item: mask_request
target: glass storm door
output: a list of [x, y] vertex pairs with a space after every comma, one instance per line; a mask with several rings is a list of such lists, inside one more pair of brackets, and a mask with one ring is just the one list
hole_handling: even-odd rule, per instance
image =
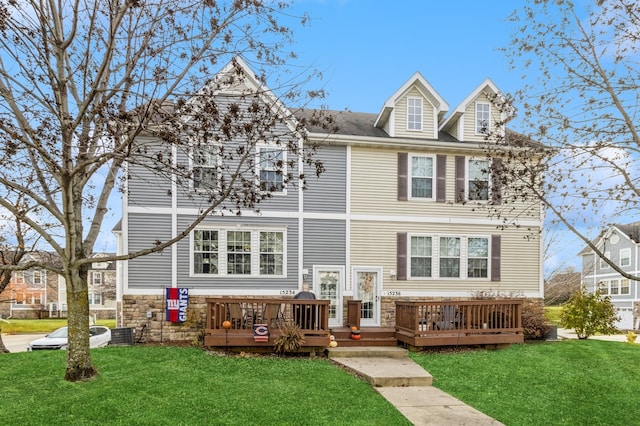
[[354, 281], [355, 287], [354, 298], [361, 301], [361, 326], [380, 326], [380, 294], [381, 286], [382, 268], [354, 268]]
[[320, 299], [330, 300], [329, 311], [329, 326], [333, 327], [340, 326], [343, 318], [342, 305], [342, 291], [344, 280], [344, 267], [340, 266], [314, 266], [314, 290]]

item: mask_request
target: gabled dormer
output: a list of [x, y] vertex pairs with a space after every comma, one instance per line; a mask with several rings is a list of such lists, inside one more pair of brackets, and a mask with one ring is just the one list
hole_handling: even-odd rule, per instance
[[438, 139], [438, 130], [439, 124], [448, 110], [449, 106], [444, 100], [419, 72], [416, 72], [409, 80], [386, 101], [375, 122], [375, 126], [382, 129], [391, 137]]
[[[504, 126], [499, 123], [504, 123], [506, 117], [504, 113], [500, 111], [495, 102], [491, 100], [493, 96], [498, 95], [501, 99], [501, 92], [491, 80], [488, 78], [477, 87], [469, 96], [460, 103], [440, 126], [440, 130], [448, 133], [460, 141], [467, 142], [484, 142], [487, 132], [493, 132], [497, 131], [504, 135]], [[500, 128], [495, 128], [498, 124]]]

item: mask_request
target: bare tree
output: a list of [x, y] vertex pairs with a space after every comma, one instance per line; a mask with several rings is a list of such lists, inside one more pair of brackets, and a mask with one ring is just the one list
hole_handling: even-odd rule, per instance
[[[248, 78], [264, 84], [267, 69], [279, 68], [295, 55], [284, 50], [292, 37], [291, 25], [299, 19], [286, 14], [287, 3], [263, 0], [207, 1], [160, 0], [142, 3], [134, 0], [54, 2], [1, 2], [0, 7], [0, 97], [0, 161], [0, 184], [10, 193], [19, 195], [27, 209], [36, 211], [23, 217], [11, 198], [0, 198], [0, 207], [24, 221], [61, 259], [62, 266], [54, 271], [66, 278], [69, 338], [65, 379], [72, 381], [88, 379], [97, 373], [91, 361], [88, 330], [89, 320], [87, 273], [94, 247], [109, 207], [107, 200], [120, 183], [129, 184], [137, 176], [156, 174], [175, 180], [178, 187], [195, 183], [209, 195], [201, 203], [201, 217], [171, 240], [159, 241], [143, 250], [102, 261], [129, 259], [164, 249], [187, 235], [195, 225], [215, 209], [236, 210], [254, 207], [275, 188], [257, 186], [254, 145], [260, 140], [274, 141], [287, 155], [286, 160], [268, 159], [280, 170], [296, 171], [285, 164], [301, 157], [320, 174], [323, 165], [313, 162], [311, 151], [302, 150], [305, 134], [299, 121], [285, 136], [280, 129], [288, 117], [278, 101], [257, 89], [219, 106], [211, 96], [217, 86]], [[210, 81], [213, 71], [239, 53], [254, 59], [260, 75], [245, 76], [235, 60], [224, 81]], [[193, 176], [189, 167], [175, 159], [181, 151], [197, 162], [209, 159], [212, 149], [218, 157], [209, 176], [202, 169]], [[294, 103], [301, 99], [295, 87], [277, 84], [280, 96]], [[282, 179], [294, 181], [298, 177], [288, 172]]]
[[[600, 0], [585, 7], [585, 2], [576, 3], [566, 0], [543, 1], [532, 0], [511, 16], [514, 29], [510, 45], [504, 49], [514, 71], [521, 71], [524, 84], [511, 101], [519, 106], [520, 123], [528, 138], [545, 143], [549, 149], [541, 150], [533, 145], [510, 158], [537, 157], [540, 161], [525, 167], [524, 162], [516, 161], [520, 166], [503, 170], [503, 179], [518, 182], [516, 198], [541, 201], [552, 221], [567, 228], [619, 273], [630, 279], [639, 279], [622, 270], [604, 254], [604, 250], [594, 244], [595, 230], [637, 214], [640, 189], [638, 167], [640, 140], [638, 129], [640, 110], [640, 72], [637, 59], [640, 52], [640, 4], [634, 0]], [[499, 140], [502, 136], [494, 132], [489, 139]], [[544, 176], [545, 181], [536, 181], [535, 175]]]

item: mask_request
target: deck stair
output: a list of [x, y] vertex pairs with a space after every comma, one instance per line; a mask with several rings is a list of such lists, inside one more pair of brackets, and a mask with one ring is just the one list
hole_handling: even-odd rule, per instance
[[332, 328], [331, 331], [335, 337], [339, 347], [358, 347], [362, 346], [367, 347], [371, 346], [394, 347], [398, 344], [396, 337], [395, 330], [393, 327], [364, 327], [360, 328], [361, 338], [360, 340], [355, 340], [351, 339], [351, 329], [347, 327], [341, 327], [337, 328]]
[[376, 387], [403, 386], [431, 386], [433, 380], [431, 375], [407, 356], [407, 350], [399, 347], [385, 347], [376, 346], [372, 347], [339, 347], [326, 349], [330, 359], [362, 377], [369, 383]]

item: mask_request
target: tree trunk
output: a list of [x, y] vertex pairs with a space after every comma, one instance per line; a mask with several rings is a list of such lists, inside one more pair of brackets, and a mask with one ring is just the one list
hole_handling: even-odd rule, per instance
[[6, 347], [3, 341], [2, 336], [2, 332], [1, 334], [2, 329], [0, 327], [0, 354], [9, 353], [9, 351]]
[[69, 274], [67, 286], [68, 325], [69, 329], [68, 337], [67, 358], [67, 364], [65, 380], [73, 382], [87, 380], [97, 375], [97, 371], [92, 364], [89, 343], [89, 315], [88, 288], [85, 273]]

